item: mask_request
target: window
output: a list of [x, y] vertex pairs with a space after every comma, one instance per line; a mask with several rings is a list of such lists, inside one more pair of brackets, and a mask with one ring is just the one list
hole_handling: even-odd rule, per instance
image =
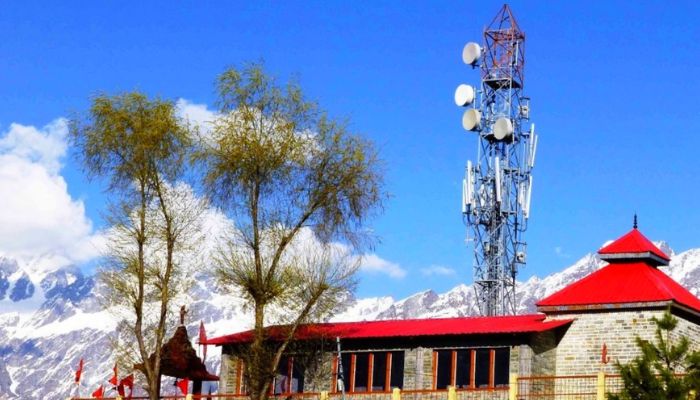
[[447, 387], [451, 385], [451, 372], [453, 368], [452, 361], [452, 355], [453, 351], [449, 350], [443, 350], [435, 352], [436, 360], [436, 380], [435, 389], [447, 389]]
[[471, 383], [471, 367], [472, 363], [471, 356], [471, 350], [457, 350], [456, 353], [456, 377], [455, 386], [458, 388], [469, 388]]
[[508, 386], [509, 382], [509, 366], [510, 356], [509, 352], [507, 348], [499, 348], [495, 349], [494, 372], [494, 386], [499, 387]]
[[303, 392], [304, 380], [304, 371], [303, 367], [300, 363], [294, 364], [294, 357], [283, 356], [280, 360], [276, 376], [274, 380], [273, 389], [273, 393], [277, 395], [293, 393], [299, 393]]
[[370, 352], [342, 353], [341, 358], [340, 366], [342, 366], [342, 388], [339, 383], [341, 379], [339, 378], [340, 372], [337, 365], [333, 368], [336, 378], [333, 387], [337, 393], [344, 388], [346, 392], [385, 392], [389, 391], [394, 387], [402, 388], [403, 384], [404, 351], [395, 351], [393, 352]]
[[476, 349], [475, 352], [476, 359], [475, 360], [475, 382], [474, 386], [477, 388], [489, 387], [490, 366], [490, 349]]
[[373, 354], [372, 371], [372, 391], [385, 391], [386, 387], [387, 375], [391, 371], [387, 369], [387, 362], [388, 358], [390, 363], [391, 356], [389, 355], [380, 353], [378, 354]]
[[355, 355], [354, 384], [353, 391], [358, 392], [368, 392], [369, 368], [369, 359], [370, 353], [359, 353]]
[[395, 351], [390, 353], [389, 354], [391, 359], [390, 366], [390, 389], [395, 388], [403, 388], [404, 368], [404, 351]]
[[480, 348], [476, 349], [458, 349], [436, 350], [433, 354], [433, 388], [439, 390], [443, 390], [451, 386], [461, 389], [472, 388], [484, 388], [507, 387], [509, 376], [509, 367], [510, 357], [509, 348]]

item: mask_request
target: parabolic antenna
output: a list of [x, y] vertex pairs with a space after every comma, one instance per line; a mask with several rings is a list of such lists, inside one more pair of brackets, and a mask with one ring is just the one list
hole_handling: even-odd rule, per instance
[[465, 64], [469, 65], [473, 65], [480, 59], [482, 50], [479, 44], [474, 42], [470, 42], [465, 45], [463, 50], [462, 57]]
[[493, 134], [495, 139], [500, 141], [505, 139], [509, 137], [513, 132], [513, 125], [510, 119], [502, 117], [497, 119], [493, 126]]
[[457, 88], [455, 92], [454, 97], [455, 102], [458, 106], [462, 106], [462, 107], [470, 105], [474, 101], [475, 95], [475, 91], [473, 87], [469, 85], [464, 84], [460, 84]]
[[466, 111], [463, 115], [462, 124], [465, 130], [470, 131], [475, 131], [480, 129], [481, 121], [481, 112], [478, 110], [473, 108]]

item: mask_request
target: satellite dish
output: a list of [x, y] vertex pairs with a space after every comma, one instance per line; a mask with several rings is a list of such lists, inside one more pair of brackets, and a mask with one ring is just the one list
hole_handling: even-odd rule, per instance
[[456, 105], [463, 107], [472, 104], [475, 98], [475, 91], [473, 87], [469, 85], [464, 84], [460, 84], [455, 91], [454, 98]]
[[496, 120], [493, 127], [493, 134], [495, 139], [500, 141], [505, 139], [510, 136], [513, 132], [513, 126], [511, 121], [507, 118], [501, 117]]
[[462, 123], [464, 129], [468, 131], [475, 131], [480, 129], [481, 121], [481, 114], [479, 110], [473, 108], [468, 110], [463, 114]]
[[462, 53], [462, 58], [465, 64], [470, 65], [475, 65], [478, 60], [480, 59], [481, 55], [481, 48], [478, 43], [472, 42], [468, 42], [465, 46]]

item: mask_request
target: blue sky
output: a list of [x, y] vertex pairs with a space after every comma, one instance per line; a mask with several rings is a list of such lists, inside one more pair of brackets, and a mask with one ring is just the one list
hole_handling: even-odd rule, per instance
[[[0, 15], [0, 141], [9, 135], [12, 123], [38, 127], [87, 109], [90, 94], [138, 89], [153, 95], [213, 105], [213, 79], [227, 66], [263, 59], [269, 71], [283, 80], [296, 76], [310, 98], [315, 99], [335, 117], [350, 119], [352, 129], [376, 141], [387, 166], [387, 188], [392, 196], [383, 215], [371, 224], [382, 240], [375, 248], [376, 255], [406, 271], [404, 278], [392, 278], [380, 273], [362, 272], [359, 296], [390, 295], [398, 298], [429, 287], [441, 292], [472, 279], [472, 255], [464, 240], [466, 230], [460, 215], [460, 184], [466, 160], [476, 158], [476, 136], [461, 129], [461, 111], [451, 100], [458, 83], [478, 84], [478, 73], [461, 63], [461, 50], [466, 41], [481, 41], [482, 30], [503, 4], [499, 2], [328, 2], [134, 2], [8, 2]], [[516, 2], [509, 3], [527, 36], [525, 92], [531, 97], [532, 117], [540, 137], [534, 183], [532, 216], [527, 238], [529, 250], [528, 263], [519, 278], [554, 273], [631, 228], [633, 213], [638, 212], [641, 230], [653, 240], [667, 240], [676, 252], [700, 246], [698, 201], [700, 126], [697, 96], [700, 91], [700, 33], [696, 23], [700, 9], [696, 2], [641, 2], [630, 5], [623, 2]], [[100, 227], [104, 199], [98, 183], [87, 182], [68, 154], [58, 175], [64, 178], [71, 200], [82, 201], [93, 230]], [[439, 266], [443, 274], [426, 274], [426, 269]]]

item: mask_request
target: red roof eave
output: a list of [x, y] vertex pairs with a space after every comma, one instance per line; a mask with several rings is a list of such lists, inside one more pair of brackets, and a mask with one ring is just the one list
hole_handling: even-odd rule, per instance
[[[545, 321], [546, 316], [542, 314], [495, 317], [467, 317], [399, 320], [370, 321], [314, 324], [301, 326], [297, 331], [296, 338], [301, 340], [308, 339], [327, 338], [357, 339], [461, 335], [502, 334], [543, 332], [570, 324], [574, 320], [555, 320]], [[253, 331], [247, 331], [209, 339], [204, 344], [220, 345], [251, 342], [253, 338]], [[280, 336], [283, 331], [283, 327], [269, 327], [267, 333], [273, 337]]]
[[558, 307], [561, 311], [565, 308], [576, 308], [581, 309], [585, 306], [602, 306], [609, 305], [615, 309], [617, 305], [627, 304], [632, 306], [636, 304], [662, 302], [673, 302], [687, 307], [696, 312], [700, 312], [700, 300], [663, 272], [654, 267], [644, 263], [631, 263], [627, 264], [611, 264], [595, 272], [536, 303], [541, 311], [550, 310]]

